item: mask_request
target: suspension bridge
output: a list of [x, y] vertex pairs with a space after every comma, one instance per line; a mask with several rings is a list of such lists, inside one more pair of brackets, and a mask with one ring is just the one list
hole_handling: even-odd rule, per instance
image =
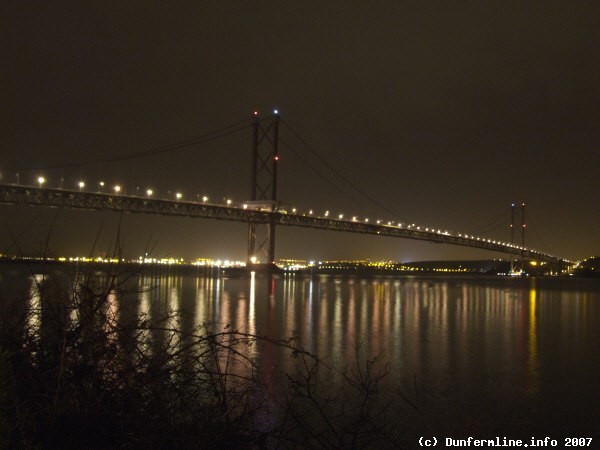
[[[463, 246], [503, 253], [522, 259], [530, 259], [559, 264], [571, 264], [569, 260], [547, 252], [526, 247], [524, 240], [525, 225], [523, 209], [521, 229], [523, 238], [520, 244], [514, 243], [514, 206], [513, 211], [513, 240], [507, 242], [465, 233], [451, 232], [445, 229], [425, 227], [412, 223], [378, 220], [370, 220], [366, 217], [335, 215], [327, 211], [319, 213], [312, 210], [300, 211], [283, 207], [278, 195], [279, 131], [281, 119], [277, 112], [264, 118], [255, 113], [251, 124], [253, 134], [251, 178], [252, 188], [247, 201], [235, 202], [225, 199], [216, 203], [205, 196], [187, 200], [181, 193], [176, 192], [169, 198], [155, 198], [153, 190], [125, 192], [120, 185], [108, 186], [101, 181], [92, 187], [81, 180], [73, 190], [61, 186], [51, 187], [45, 178], [39, 175], [34, 184], [22, 184], [18, 173], [14, 183], [0, 184], [0, 203], [13, 205], [22, 204], [33, 206], [103, 211], [111, 211], [234, 221], [248, 223], [248, 261], [267, 261], [272, 264], [275, 260], [275, 229], [280, 226], [296, 227], [384, 236]], [[240, 125], [205, 135], [199, 139], [112, 159], [133, 159], [172, 151], [186, 146], [199, 144], [242, 129]]]

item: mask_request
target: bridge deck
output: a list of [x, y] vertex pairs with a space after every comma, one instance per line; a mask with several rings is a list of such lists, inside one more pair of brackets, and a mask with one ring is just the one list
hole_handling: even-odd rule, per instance
[[505, 253], [548, 262], [570, 263], [569, 260], [543, 252], [485, 238], [432, 230], [424, 230], [409, 226], [405, 227], [364, 222], [356, 220], [344, 220], [318, 216], [267, 211], [241, 206], [230, 206], [198, 202], [166, 200], [135, 196], [85, 192], [59, 189], [40, 188], [29, 186], [0, 184], [0, 203], [92, 210], [155, 214], [186, 217], [260, 223], [272, 223], [279, 225], [395, 237], [471, 247]]

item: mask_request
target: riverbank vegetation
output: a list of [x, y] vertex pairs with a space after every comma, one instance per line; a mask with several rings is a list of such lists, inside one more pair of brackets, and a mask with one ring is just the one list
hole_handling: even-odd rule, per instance
[[[293, 337], [278, 339], [206, 323], [192, 332], [183, 333], [177, 322], [179, 315], [171, 313], [125, 315], [116, 302], [125, 295], [127, 275], [115, 274], [99, 278], [80, 273], [75, 276], [59, 278], [32, 275], [33, 287], [1, 292], [0, 301], [0, 448], [27, 448], [98, 449], [121, 448], [168, 449], [322, 448], [408, 448], [407, 437], [412, 433], [402, 419], [407, 411], [416, 414], [419, 408], [397, 390], [383, 388], [382, 380], [390, 374], [380, 357], [357, 358], [356, 366], [348, 368], [333, 368], [315, 355], [305, 351]], [[265, 361], [259, 362], [255, 356], [269, 351], [288, 352], [291, 363], [285, 373], [276, 368], [265, 373]]]

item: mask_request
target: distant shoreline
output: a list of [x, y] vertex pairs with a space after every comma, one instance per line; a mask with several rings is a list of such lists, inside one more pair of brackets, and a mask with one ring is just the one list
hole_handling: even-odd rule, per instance
[[[505, 260], [435, 261], [426, 261], [406, 263], [351, 261], [326, 261], [308, 266], [291, 268], [281, 265], [273, 265], [229, 266], [193, 263], [176, 260], [172, 263], [158, 262], [146, 262], [138, 260], [102, 260], [98, 259], [74, 260], [38, 257], [18, 257], [5, 255], [0, 257], [0, 265], [26, 265], [40, 267], [66, 267], [76, 269], [84, 268], [97, 271], [141, 273], [145, 274], [178, 273], [190, 275], [197, 274], [217, 274], [225, 276], [243, 276], [252, 272], [261, 273], [310, 275], [362, 275], [366, 276], [387, 275], [470, 276], [493, 276], [504, 277], [509, 276], [510, 262]], [[525, 275], [532, 276], [544, 276], [549, 275], [538, 271]], [[590, 276], [582, 273], [577, 276]]]

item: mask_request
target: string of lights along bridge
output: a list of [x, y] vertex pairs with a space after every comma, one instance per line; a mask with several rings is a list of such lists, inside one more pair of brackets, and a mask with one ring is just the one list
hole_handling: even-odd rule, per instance
[[[103, 160], [72, 163], [66, 165], [35, 168], [9, 168], [11, 180], [5, 174], [0, 185], [0, 202], [6, 204], [23, 204], [39, 206], [141, 213], [248, 222], [248, 262], [273, 264], [275, 260], [275, 231], [277, 226], [289, 226], [413, 239], [478, 248], [517, 256], [521, 261], [525, 258], [560, 264], [571, 264], [569, 260], [546, 252], [525, 247], [525, 204], [511, 206], [511, 243], [466, 233], [451, 232], [444, 228], [419, 225], [414, 223], [355, 215], [350, 216], [330, 210], [302, 209], [284, 207], [278, 196], [278, 165], [280, 157], [280, 128], [282, 124], [302, 142], [314, 156], [331, 170], [337, 170], [318, 154], [275, 112], [263, 117], [256, 113], [251, 118], [191, 140], [146, 151]], [[252, 130], [251, 190], [246, 201], [235, 201], [230, 197], [221, 197], [217, 202], [205, 194], [186, 195], [178, 191], [168, 191], [168, 197], [158, 194], [152, 187], [144, 188], [136, 187], [133, 192], [120, 183], [110, 184], [103, 180], [92, 181], [82, 178], [71, 180], [50, 178], [43, 172], [70, 167], [84, 167], [94, 163], [114, 163], [127, 160], [133, 160], [170, 152], [197, 145], [248, 129]], [[392, 212], [363, 192], [343, 175], [336, 172], [342, 180], [383, 210]], [[517, 227], [521, 238], [520, 244], [515, 242]], [[313, 172], [320, 173], [313, 165]]]

